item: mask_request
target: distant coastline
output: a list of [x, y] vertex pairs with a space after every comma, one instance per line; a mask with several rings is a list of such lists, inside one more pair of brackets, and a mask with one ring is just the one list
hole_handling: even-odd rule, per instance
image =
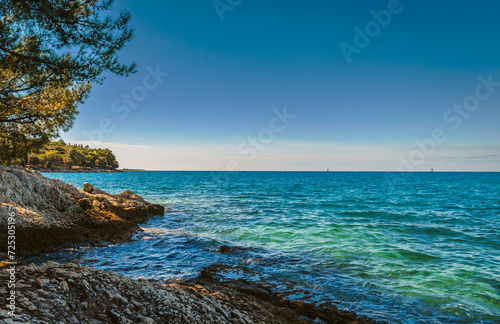
[[94, 169], [96, 168], [88, 169], [82, 169], [54, 168], [46, 169], [44, 168], [32, 168], [32, 170], [37, 171], [41, 173], [110, 173], [129, 172], [146, 171], [148, 170], [140, 169], [127, 169], [129, 168], [121, 169], [110, 170], [108, 169]]
[[41, 168], [34, 168], [30, 170], [32, 170], [37, 171], [41, 173], [111, 173], [122, 172], [126, 172], [125, 170], [115, 169], [117, 170], [99, 169], [79, 169], [57, 168], [53, 168], [49, 169]]
[[[112, 172], [122, 172], [118, 170], [119, 164], [113, 152], [109, 149], [91, 148], [87, 145], [86, 146], [75, 144], [66, 144], [62, 139], [56, 142], [50, 142], [39, 148], [34, 152], [25, 155], [23, 159], [9, 160], [0, 164], [7, 165], [17, 165], [25, 167], [29, 169], [45, 173], [63, 172], [64, 173], [89, 173]], [[123, 169], [126, 171], [136, 169]]]

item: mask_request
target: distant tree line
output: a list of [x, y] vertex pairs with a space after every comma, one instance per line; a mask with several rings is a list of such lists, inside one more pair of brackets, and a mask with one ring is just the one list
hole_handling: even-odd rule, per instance
[[[117, 169], [119, 165], [114, 154], [108, 149], [99, 149], [91, 148], [87, 145], [67, 145], [62, 139], [56, 142], [51, 142], [44, 147], [36, 154], [29, 154], [27, 161], [27, 166], [37, 169], [52, 169], [56, 168], [79, 169], [101, 169], [112, 170]], [[19, 160], [17, 164], [25, 164], [23, 160]]]

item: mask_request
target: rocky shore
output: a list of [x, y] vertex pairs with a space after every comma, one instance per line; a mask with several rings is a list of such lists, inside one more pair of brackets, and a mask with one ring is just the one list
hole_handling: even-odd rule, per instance
[[[18, 266], [16, 270], [16, 280], [15, 317], [11, 317], [7, 309], [0, 310], [0, 323], [96, 323], [117, 323], [122, 324], [143, 323], [147, 324], [162, 323], [212, 323], [216, 324], [229, 323], [376, 323], [346, 312], [340, 312], [333, 306], [319, 308], [314, 306], [298, 302], [291, 302], [266, 290], [261, 286], [255, 286], [241, 281], [223, 284], [217, 280], [217, 269], [213, 267], [202, 272], [201, 277], [192, 282], [180, 283], [165, 283], [148, 280], [135, 280], [114, 272], [97, 270], [84, 265], [68, 264], [63, 265], [49, 261], [41, 265]], [[5, 287], [0, 287], [0, 300], [7, 300], [10, 294]], [[9, 272], [2, 271], [0, 277], [1, 282], [8, 282]]]
[[[59, 180], [47, 179], [37, 172], [18, 167], [0, 167], [0, 247], [4, 259], [8, 257], [8, 238], [11, 222], [15, 225], [15, 258], [9, 261], [0, 259], [0, 298], [3, 302], [0, 311], [0, 324], [23, 323], [146, 323], [326, 323], [376, 323], [371, 320], [359, 317], [355, 314], [341, 311], [331, 304], [315, 305], [288, 300], [285, 295], [272, 290], [272, 284], [245, 280], [244, 276], [228, 280], [223, 273], [242, 273], [250, 270], [222, 265], [214, 265], [204, 269], [196, 279], [186, 282], [161, 282], [153, 280], [133, 279], [111, 271], [106, 272], [83, 265], [70, 263], [63, 265], [49, 260], [41, 265], [23, 264], [21, 255], [33, 255], [76, 244], [126, 240], [136, 231], [140, 229], [137, 223], [148, 219], [149, 215], [164, 215], [164, 207], [150, 203], [129, 190], [117, 195], [111, 195], [86, 183], [81, 190]], [[230, 253], [230, 249], [221, 248], [221, 252]]]
[[76, 244], [95, 243], [103, 241], [111, 241], [116, 242], [128, 239], [139, 229], [138, 222], [145, 221], [152, 215], [164, 215], [164, 206], [149, 203], [136, 194], [129, 190], [117, 195], [111, 195], [101, 190], [89, 187], [87, 191], [80, 190], [57, 179], [53, 180], [43, 177], [40, 173], [20, 167], [0, 167], [0, 252], [5, 253], [7, 249], [8, 224], [9, 216], [14, 220], [16, 241], [16, 255], [31, 255], [56, 249]]

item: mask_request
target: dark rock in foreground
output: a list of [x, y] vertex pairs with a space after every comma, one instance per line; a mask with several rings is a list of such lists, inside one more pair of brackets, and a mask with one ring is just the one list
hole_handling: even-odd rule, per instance
[[[218, 324], [229, 323], [375, 323], [371, 321], [362, 319], [351, 313], [340, 313], [334, 308], [319, 309], [303, 303], [290, 302], [255, 287], [239, 287], [241, 282], [234, 285], [218, 283], [206, 276], [215, 270], [205, 271], [199, 282], [177, 284], [173, 283], [163, 283], [147, 280], [135, 280], [114, 272], [98, 270], [89, 267], [72, 264], [61, 265], [50, 261], [40, 265], [16, 266], [16, 317], [10, 318], [7, 311], [0, 310], [0, 323], [2, 318], [27, 323], [121, 323], [125, 324], [140, 323], [214, 323]], [[0, 287], [0, 298], [5, 301], [9, 295], [6, 288]], [[0, 271], [0, 280], [7, 283], [9, 275], [7, 271]]]
[[164, 215], [164, 206], [149, 203], [136, 194], [129, 190], [117, 195], [112, 195], [94, 187], [90, 193], [78, 189], [57, 179], [53, 180], [43, 177], [40, 173], [19, 167], [0, 167], [0, 252], [6, 252], [7, 246], [7, 229], [9, 213], [15, 216], [16, 255], [30, 255], [50, 251], [54, 249], [81, 243], [95, 243], [103, 241], [122, 241], [130, 238], [139, 227], [136, 222], [146, 221], [150, 215]]

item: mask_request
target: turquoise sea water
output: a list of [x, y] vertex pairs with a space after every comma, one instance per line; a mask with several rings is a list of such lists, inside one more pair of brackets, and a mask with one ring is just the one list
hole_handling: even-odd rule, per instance
[[[61, 179], [80, 188], [85, 181], [114, 194], [129, 188], [152, 202], [164, 204], [169, 211], [165, 216], [152, 218], [141, 226], [147, 231], [130, 242], [87, 248], [65, 250], [47, 257], [68, 261], [76, 258], [97, 268], [112, 270], [136, 277], [167, 279], [195, 277], [203, 267], [216, 263], [242, 265], [266, 275], [286, 279], [305, 289], [304, 293], [289, 297], [316, 302], [330, 301], [340, 308], [392, 323], [500, 323], [500, 173], [438, 173], [294, 172], [129, 172], [105, 174], [43, 174], [48, 177]], [[216, 252], [222, 244], [231, 246], [234, 252], [229, 255]]]

